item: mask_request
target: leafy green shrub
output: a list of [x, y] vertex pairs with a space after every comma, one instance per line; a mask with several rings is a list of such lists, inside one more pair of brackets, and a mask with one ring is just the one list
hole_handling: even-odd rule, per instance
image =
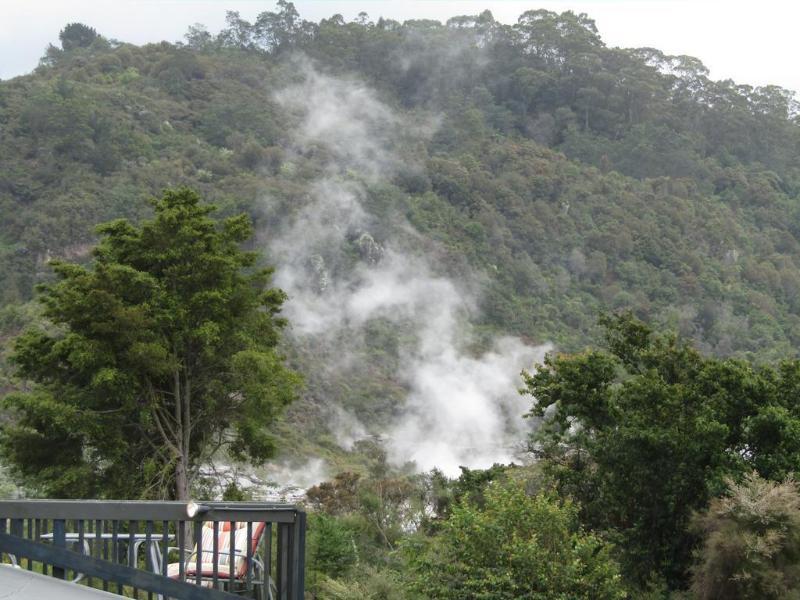
[[712, 500], [708, 510], [694, 516], [693, 525], [704, 537], [703, 547], [696, 553], [698, 561], [693, 570], [692, 592], [698, 600], [745, 600], [757, 598], [761, 600], [800, 599], [800, 489], [796, 481], [790, 478], [781, 483], [764, 480], [752, 472], [739, 484], [729, 479], [727, 495]]
[[340, 576], [347, 573], [350, 568], [357, 563], [358, 557], [352, 533], [343, 522], [334, 517], [321, 513], [312, 513], [309, 519], [307, 561], [310, 569], [329, 576]]
[[368, 566], [361, 569], [356, 579], [352, 580], [326, 579], [320, 584], [318, 596], [319, 600], [403, 600], [408, 598], [403, 589], [403, 580], [401, 575], [387, 569], [378, 569]]
[[611, 557], [611, 548], [597, 537], [582, 531], [577, 519], [577, 508], [570, 502], [562, 502], [550, 493], [527, 495], [521, 483], [490, 484], [485, 491], [485, 506], [481, 508], [466, 500], [455, 507], [450, 517], [442, 526], [441, 533], [429, 541], [412, 540], [404, 546], [410, 576], [410, 590], [422, 597], [438, 600], [507, 600], [561, 598], [602, 600], [626, 598], [626, 594], [618, 566]]

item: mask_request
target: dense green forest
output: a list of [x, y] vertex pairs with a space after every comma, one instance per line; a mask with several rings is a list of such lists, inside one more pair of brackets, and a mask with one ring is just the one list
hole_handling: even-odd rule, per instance
[[[281, 260], [279, 239], [289, 219], [311, 209], [320, 179], [356, 187], [370, 230], [346, 238], [341, 256], [325, 256], [333, 276], [349, 277], [387, 244], [425, 260], [436, 276], [468, 281], [477, 289], [468, 346], [481, 353], [500, 335], [513, 335], [530, 344], [553, 343], [559, 353], [525, 381], [530, 422], [542, 423], [537, 433], [519, 439], [538, 460], [531, 465], [464, 471], [457, 479], [393, 465], [379, 439], [360, 439], [346, 451], [331, 431], [326, 405], [342, 406], [372, 433], [392, 422], [407, 391], [399, 374], [413, 328], [373, 318], [349, 345], [356, 368], [331, 368], [341, 339], [314, 344], [289, 334], [282, 348], [290, 366], [305, 378], [305, 389], [276, 428], [277, 446], [289, 455], [322, 457], [334, 466], [330, 480], [310, 488], [309, 584], [311, 597], [332, 599], [471, 598], [787, 598], [799, 593], [800, 500], [791, 474], [799, 468], [796, 349], [800, 342], [800, 132], [797, 103], [789, 90], [713, 80], [700, 60], [647, 48], [609, 48], [586, 14], [526, 11], [513, 26], [496, 22], [489, 12], [437, 22], [330, 18], [312, 24], [283, 0], [250, 23], [233, 12], [219, 34], [193, 25], [182, 42], [138, 45], [107, 39], [85, 25], [69, 24], [33, 73], [0, 83], [0, 392], [28, 386], [8, 363], [13, 339], [27, 326], [46, 322], [33, 290], [54, 280], [51, 260], [91, 264], [97, 224], [124, 217], [134, 224], [153, 217], [152, 199], [168, 188], [192, 188], [224, 218], [247, 212], [258, 235], [249, 245], [266, 265]], [[389, 147], [393, 163], [372, 173], [339, 163], [337, 149], [315, 141], [297, 145], [303, 118], [284, 94], [310, 73], [366, 94], [354, 113], [380, 102], [380, 120], [397, 129], [358, 159], [373, 165]]]
[[255, 199], [267, 192], [290, 203], [302, 202], [303, 185], [314, 173], [316, 156], [305, 156], [302, 164], [284, 162], [286, 110], [271, 95], [293, 79], [289, 56], [301, 51], [328, 73], [359, 77], [399, 112], [432, 113], [439, 121], [432, 138], [410, 150], [422, 168], [384, 183], [417, 229], [443, 244], [454, 263], [465, 260], [489, 278], [482, 314], [486, 324], [538, 341], [550, 340], [568, 350], [591, 341], [598, 312], [627, 307], [649, 321], [671, 325], [717, 355], [785, 356], [798, 341], [796, 194], [799, 183], [794, 100], [789, 92], [776, 87], [756, 88], [711, 80], [699, 59], [663, 55], [656, 50], [606, 48], [589, 17], [529, 11], [513, 27], [496, 23], [488, 13], [438, 22], [345, 21], [336, 15], [317, 24], [302, 21], [288, 3], [251, 24], [231, 13], [228, 28], [215, 37], [200, 27], [191, 28], [185, 43], [137, 46], [96, 38], [88, 45], [49, 50], [35, 73], [0, 84], [0, 178], [3, 304], [28, 301], [34, 283], [47, 276], [46, 259], [81, 257], [93, 239], [93, 224], [118, 216], [139, 217], [148, 209], [142, 199], [170, 185], [188, 184], [225, 209], [246, 208], [260, 222]]

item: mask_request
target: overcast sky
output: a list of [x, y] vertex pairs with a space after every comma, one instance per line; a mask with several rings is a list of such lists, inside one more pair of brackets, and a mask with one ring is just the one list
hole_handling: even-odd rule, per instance
[[[711, 70], [712, 77], [757, 85], [774, 84], [800, 91], [800, 70], [797, 66], [795, 38], [800, 16], [800, 2], [793, 0], [624, 0], [502, 0], [345, 0], [296, 0], [295, 5], [303, 18], [316, 21], [337, 13], [349, 20], [363, 10], [374, 20], [381, 16], [401, 21], [410, 18], [429, 18], [444, 21], [453, 15], [476, 14], [487, 8], [502, 22], [513, 23], [523, 11], [539, 8], [560, 11], [586, 12], [595, 19], [603, 39], [610, 46], [634, 47], [645, 46], [656, 47], [670, 54], [689, 54], [700, 58]], [[6, 79], [28, 72], [34, 68], [48, 43], [58, 43], [58, 32], [68, 22], [83, 22], [95, 28], [104, 36], [138, 44], [166, 40], [180, 40], [190, 24], [203, 23], [216, 33], [223, 25], [226, 10], [237, 10], [250, 21], [260, 12], [274, 9], [274, 2], [257, 0], [0, 0], [0, 78]]]

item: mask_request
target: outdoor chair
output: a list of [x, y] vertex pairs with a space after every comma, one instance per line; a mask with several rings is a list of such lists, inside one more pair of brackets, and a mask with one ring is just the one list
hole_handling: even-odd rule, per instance
[[[235, 593], [246, 589], [248, 566], [248, 544], [250, 549], [251, 571], [251, 583], [256, 591], [258, 600], [274, 600], [274, 586], [270, 577], [265, 571], [263, 562], [255, 555], [265, 529], [265, 522], [252, 523], [250, 540], [246, 522], [235, 522], [234, 541], [235, 539], [234, 556], [233, 581], [230, 581], [231, 572], [230, 567], [230, 543], [231, 539], [230, 522], [219, 522], [217, 536], [217, 581], [229, 591]], [[214, 528], [212, 522], [204, 522], [201, 535], [200, 584], [205, 587], [212, 587], [214, 578]], [[197, 544], [184, 561], [184, 573], [186, 582], [194, 583], [197, 579]], [[180, 562], [174, 562], [167, 565], [167, 576], [176, 579], [180, 577]]]

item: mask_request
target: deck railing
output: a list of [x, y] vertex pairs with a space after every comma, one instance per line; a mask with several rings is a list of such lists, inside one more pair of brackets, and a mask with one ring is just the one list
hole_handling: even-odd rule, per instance
[[262, 600], [302, 600], [304, 593], [305, 512], [291, 505], [238, 502], [234, 503], [214, 502], [188, 505], [178, 502], [51, 500], [0, 501], [0, 562], [135, 598], [159, 599], [258, 598]]

